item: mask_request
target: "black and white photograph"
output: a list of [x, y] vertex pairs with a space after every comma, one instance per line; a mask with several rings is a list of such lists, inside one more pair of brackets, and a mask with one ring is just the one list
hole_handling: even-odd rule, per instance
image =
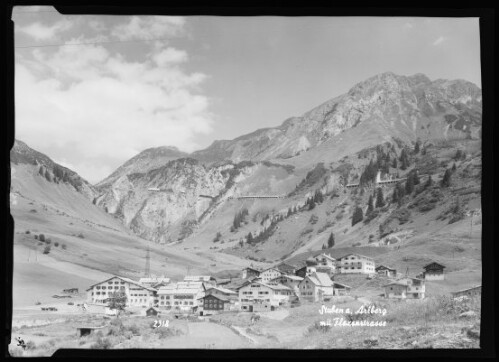
[[14, 76], [15, 140], [10, 151], [10, 211], [13, 221], [12, 327], [9, 354], [15, 357], [47, 357], [62, 349], [105, 350], [149, 349], [214, 350], [267, 349], [309, 350], [342, 349], [361, 350], [480, 349], [482, 311], [482, 75], [479, 17], [381, 16], [262, 16], [62, 14], [53, 6], [14, 6], [11, 18], [14, 25]]

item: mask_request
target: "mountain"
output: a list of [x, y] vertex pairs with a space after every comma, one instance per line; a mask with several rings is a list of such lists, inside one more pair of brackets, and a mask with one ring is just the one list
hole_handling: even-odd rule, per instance
[[[173, 244], [180, 242], [195, 245], [204, 244], [222, 229], [228, 229], [236, 213], [247, 206], [253, 214], [252, 221], [231, 236], [230, 243], [234, 244], [251, 232], [260, 233], [272, 223], [272, 219], [294, 207], [302, 207], [309, 196], [318, 189], [328, 193], [339, 187], [345, 177], [359, 177], [367, 163], [366, 153], [376, 158], [376, 147], [383, 146], [389, 157], [397, 158], [403, 148], [412, 148], [415, 141], [429, 145], [440, 140], [479, 140], [481, 125], [481, 91], [476, 85], [463, 80], [431, 80], [424, 75], [402, 76], [389, 72], [372, 77], [352, 87], [348, 93], [329, 100], [299, 117], [288, 118], [280, 127], [261, 129], [233, 140], [216, 141], [207, 148], [188, 155], [167, 148], [147, 150], [128, 161], [109, 177], [97, 185], [100, 194], [95, 201], [140, 236], [158, 242]], [[292, 195], [286, 199], [236, 199], [247, 195]], [[298, 241], [296, 234], [288, 236]], [[401, 172], [395, 168], [390, 172]]]
[[329, 100], [299, 117], [288, 118], [280, 127], [258, 130], [230, 141], [216, 141], [206, 149], [195, 152], [191, 156], [205, 162], [253, 160], [287, 159], [299, 155], [324, 143], [349, 130], [364, 127], [371, 127], [371, 133], [376, 133], [381, 137], [394, 137], [407, 141], [415, 141], [418, 137], [422, 139], [462, 137], [477, 137], [481, 128], [481, 91], [475, 84], [462, 80], [438, 80], [432, 81], [424, 75], [402, 76], [387, 72], [368, 79], [355, 85], [348, 93]]
[[165, 164], [169, 161], [189, 156], [187, 153], [182, 152], [173, 146], [161, 146], [163, 147], [150, 148], [143, 151], [126, 162], [110, 175], [96, 185], [98, 188], [112, 183], [123, 175], [128, 174], [147, 171], [161, 166]]
[[31, 170], [33, 175], [37, 173], [39, 177], [45, 178], [46, 181], [57, 185], [61, 184], [73, 188], [73, 190], [79, 193], [90, 200], [94, 198], [96, 194], [94, 187], [87, 181], [81, 177], [75, 172], [67, 168], [56, 163], [51, 159], [45, 155], [29, 147], [23, 142], [19, 140], [15, 140], [14, 144], [10, 152], [10, 159], [12, 164], [20, 166], [32, 166], [27, 168]]

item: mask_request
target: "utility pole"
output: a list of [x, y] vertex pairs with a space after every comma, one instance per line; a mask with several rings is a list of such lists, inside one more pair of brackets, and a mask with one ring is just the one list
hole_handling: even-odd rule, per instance
[[149, 243], [147, 247], [146, 257], [145, 274], [146, 277], [150, 278], [150, 252]]

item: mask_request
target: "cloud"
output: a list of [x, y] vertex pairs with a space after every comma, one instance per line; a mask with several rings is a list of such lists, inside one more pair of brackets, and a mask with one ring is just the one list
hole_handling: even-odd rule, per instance
[[[186, 51], [163, 45], [162, 49], [155, 46], [149, 53], [143, 53], [143, 59], [131, 58], [106, 48], [101, 44], [60, 47], [56, 50], [49, 48], [38, 48], [17, 60], [15, 81], [16, 137], [26, 142], [32, 147], [46, 153], [55, 160], [60, 160], [91, 182], [96, 182], [106, 177], [126, 160], [149, 147], [171, 145], [188, 152], [198, 148], [194, 140], [197, 135], [211, 133], [214, 116], [210, 111], [210, 100], [202, 92], [202, 85], [208, 75], [198, 72], [185, 72], [183, 65], [189, 58]], [[150, 21], [141, 19], [139, 23], [130, 22], [144, 31], [140, 36], [145, 36], [145, 22], [150, 25]], [[159, 27], [147, 31], [149, 35], [164, 28], [165, 22], [161, 22]], [[69, 42], [81, 41], [85, 39], [74, 39]], [[183, 24], [167, 21], [168, 24]]]
[[157, 16], [145, 17], [133, 16], [127, 23], [116, 26], [113, 30], [111, 34], [121, 40], [144, 39], [152, 39], [182, 35], [185, 18], [176, 16]]
[[168, 64], [179, 63], [187, 61], [187, 53], [184, 51], [180, 51], [176, 49], [172, 48], [168, 48], [164, 50], [155, 55], [153, 59], [154, 59], [158, 66], [164, 66]]
[[73, 26], [72, 22], [66, 19], [61, 20], [51, 25], [45, 25], [39, 22], [36, 22], [29, 25], [16, 27], [16, 31], [23, 33], [37, 40], [47, 40], [55, 38], [62, 32], [69, 30]]
[[438, 37], [432, 44], [432, 45], [436, 46], [442, 43], [448, 39], [442, 36]]
[[412, 29], [414, 26], [412, 23], [408, 22], [407, 21], [404, 25], [404, 28], [408, 29]]

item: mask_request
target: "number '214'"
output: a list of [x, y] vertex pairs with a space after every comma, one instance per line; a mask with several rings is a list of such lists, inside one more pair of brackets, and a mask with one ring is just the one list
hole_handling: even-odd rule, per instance
[[167, 320], [155, 320], [153, 326], [153, 328], [166, 327], [168, 327], [169, 323], [169, 321]]

